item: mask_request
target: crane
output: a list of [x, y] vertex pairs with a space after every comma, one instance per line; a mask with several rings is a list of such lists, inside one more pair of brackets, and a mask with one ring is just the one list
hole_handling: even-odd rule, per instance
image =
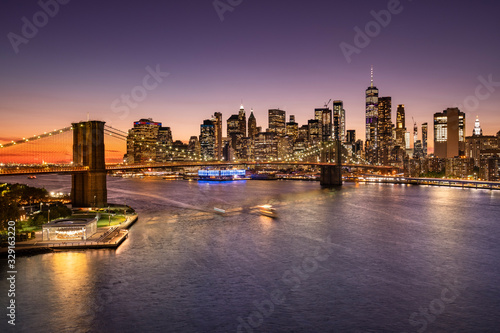
[[327, 108], [329, 104], [332, 100], [331, 98], [324, 106], [326, 108]]

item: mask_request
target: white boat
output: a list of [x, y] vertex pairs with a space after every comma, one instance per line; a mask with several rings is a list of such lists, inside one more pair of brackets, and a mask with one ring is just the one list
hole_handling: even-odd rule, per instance
[[221, 208], [214, 207], [214, 211], [215, 213], [220, 214], [222, 215], [226, 213], [227, 212], [223, 209], [219, 209]]
[[264, 206], [259, 206], [259, 213], [262, 215], [273, 218], [277, 218], [278, 217], [276, 209], [275, 209], [270, 205], [262, 205]]

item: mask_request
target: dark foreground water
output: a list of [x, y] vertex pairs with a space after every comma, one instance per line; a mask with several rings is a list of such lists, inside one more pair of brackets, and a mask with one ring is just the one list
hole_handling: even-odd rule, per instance
[[[23, 332], [472, 332], [500, 332], [500, 191], [390, 185], [346, 185], [340, 191], [322, 190], [317, 182], [256, 181], [221, 183], [109, 178], [108, 188], [110, 202], [125, 202], [138, 210], [141, 219], [131, 229], [129, 238], [117, 251], [99, 250], [55, 253], [17, 259], [16, 305], [17, 309], [16, 331]], [[69, 178], [60, 176], [41, 176], [31, 184], [44, 185], [51, 190], [68, 192]], [[281, 216], [276, 220], [258, 215], [251, 207], [267, 203], [274, 205]], [[7, 287], [5, 261], [2, 260], [0, 290], [5, 301]], [[228, 216], [215, 215], [210, 212], [215, 206], [230, 211]], [[6, 315], [1, 316], [0, 331], [7, 331]], [[6, 178], [26, 182], [25, 178]], [[6, 314], [6, 301], [1, 302]]]

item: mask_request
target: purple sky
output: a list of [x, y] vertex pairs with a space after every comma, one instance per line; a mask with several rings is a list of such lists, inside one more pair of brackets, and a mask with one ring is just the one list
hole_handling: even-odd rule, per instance
[[[412, 115], [419, 125], [424, 122], [432, 123], [432, 114], [468, 101], [474, 102], [480, 76], [500, 82], [499, 3], [492, 1], [401, 1], [401, 13], [392, 15], [391, 22], [347, 63], [339, 45], [343, 42], [354, 45], [355, 26], [362, 28], [374, 19], [369, 12], [387, 10], [389, 1], [243, 1], [220, 20], [211, 0], [159, 1], [70, 1], [59, 9], [27, 44], [19, 44], [17, 55], [7, 35], [11, 32], [22, 36], [23, 16], [33, 23], [33, 16], [42, 9], [36, 1], [3, 0], [0, 6], [1, 55], [0, 84], [1, 140], [26, 136], [65, 126], [72, 122], [86, 119], [88, 111], [93, 119], [105, 120], [114, 127], [127, 131], [138, 118], [150, 117], [172, 128], [174, 139], [187, 140], [192, 135], [199, 135], [199, 124], [216, 112], [222, 112], [224, 121], [238, 111], [242, 99], [248, 114], [253, 107], [259, 127], [267, 128], [267, 108], [280, 108], [295, 115], [300, 125], [312, 118], [314, 107], [320, 107], [331, 98], [344, 100], [348, 129], [356, 129], [358, 138], [364, 140], [364, 92], [370, 81], [370, 65], [375, 67], [375, 83], [382, 96], [393, 96], [393, 120], [397, 104], [406, 104], [407, 127], [411, 129]], [[483, 88], [479, 90], [482, 99], [477, 107], [462, 107], [467, 116], [467, 135], [471, 135], [475, 116], [479, 114], [484, 134], [495, 134], [500, 128], [500, 83], [498, 87]], [[148, 67], [157, 67], [170, 74], [126, 115], [112, 110], [112, 103], [122, 95], [140, 91]]]

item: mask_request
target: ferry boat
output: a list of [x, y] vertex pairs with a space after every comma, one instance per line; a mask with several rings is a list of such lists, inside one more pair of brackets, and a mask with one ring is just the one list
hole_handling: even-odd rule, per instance
[[243, 180], [247, 179], [246, 176], [246, 169], [232, 169], [230, 170], [198, 170], [198, 179], [204, 181], [226, 181]]
[[35, 179], [38, 178], [34, 175], [30, 175], [26, 178], [31, 179]]

